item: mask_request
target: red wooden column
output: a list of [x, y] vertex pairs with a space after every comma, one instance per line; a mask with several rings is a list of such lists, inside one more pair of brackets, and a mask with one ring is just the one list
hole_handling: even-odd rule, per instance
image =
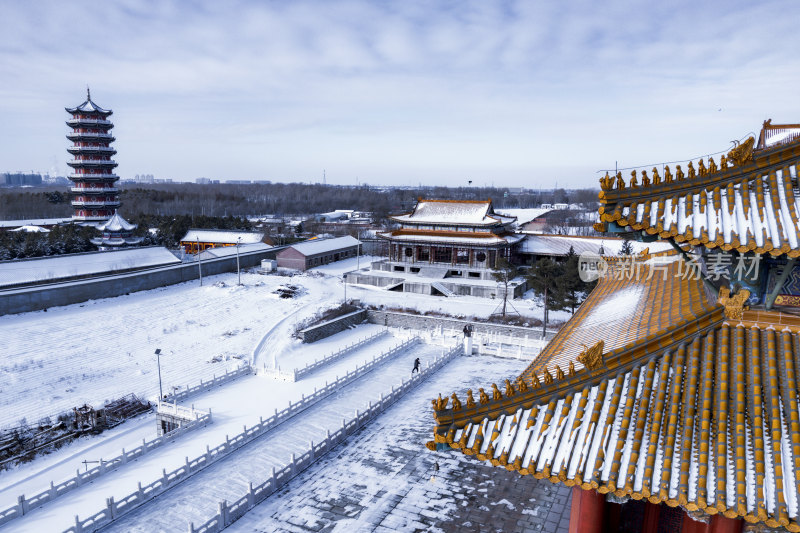
[[569, 528], [569, 533], [602, 533], [603, 519], [603, 514], [605, 503], [605, 496], [593, 490], [584, 490], [577, 486], [573, 486]]
[[738, 518], [734, 519], [728, 518], [720, 514], [712, 516], [709, 533], [741, 533], [743, 529], [743, 520]]
[[712, 531], [711, 526], [711, 522], [707, 523], [699, 522], [694, 520], [684, 513], [682, 526], [681, 533], [709, 533]]

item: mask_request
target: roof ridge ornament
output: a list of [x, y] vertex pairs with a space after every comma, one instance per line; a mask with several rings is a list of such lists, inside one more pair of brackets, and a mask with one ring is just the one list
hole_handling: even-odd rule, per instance
[[87, 86], [87, 101], [91, 101], [90, 90], [88, 83]]
[[584, 349], [577, 357], [577, 359], [589, 372], [596, 369], [604, 364], [603, 357], [604, 345], [604, 341], [600, 340], [590, 348], [583, 344]]
[[729, 319], [740, 320], [742, 319], [744, 308], [744, 304], [751, 294], [749, 290], [742, 288], [736, 294], [732, 296], [728, 287], [724, 286], [720, 288], [719, 296], [717, 302], [724, 306], [725, 317]]

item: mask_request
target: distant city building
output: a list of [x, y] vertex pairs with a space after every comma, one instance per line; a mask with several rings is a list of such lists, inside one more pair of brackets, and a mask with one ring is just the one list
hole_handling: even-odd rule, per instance
[[153, 175], [151, 174], [136, 174], [133, 181], [136, 183], [154, 183], [155, 179]]
[[0, 186], [38, 186], [42, 185], [43, 179], [41, 174], [35, 173], [24, 173], [18, 172], [16, 173], [0, 173]]
[[66, 162], [74, 170], [68, 177], [73, 183], [71, 190], [73, 195], [72, 204], [74, 211], [72, 218], [75, 221], [94, 221], [101, 222], [109, 219], [120, 205], [119, 192], [115, 182], [120, 178], [113, 173], [117, 163], [110, 158], [117, 152], [110, 145], [115, 139], [110, 132], [114, 124], [107, 119], [113, 112], [102, 108], [92, 102], [88, 88], [86, 102], [74, 108], [64, 108], [73, 116], [66, 123], [73, 130], [66, 136], [74, 144], [66, 149], [75, 158]]
[[129, 246], [133, 246], [141, 244], [143, 237], [133, 237], [133, 231], [138, 226], [128, 222], [116, 212], [109, 220], [104, 223], [97, 226], [98, 230], [102, 231], [102, 236], [98, 238], [92, 238], [91, 242], [100, 248], [100, 250], [113, 250]]
[[231, 184], [252, 184], [252, 181], [250, 180], [226, 180], [226, 183]]
[[211, 180], [208, 178], [196, 178], [195, 183], [198, 184], [211, 184]]

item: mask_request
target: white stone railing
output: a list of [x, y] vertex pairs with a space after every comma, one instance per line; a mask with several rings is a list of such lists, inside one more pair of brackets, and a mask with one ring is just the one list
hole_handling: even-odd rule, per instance
[[309, 374], [380, 338], [388, 334], [388, 330], [383, 330], [354, 343], [346, 346], [341, 349], [326, 356], [321, 359], [317, 359], [301, 368], [296, 368], [290, 371], [282, 371], [279, 365], [276, 369], [268, 369], [265, 364], [259, 374], [276, 379], [287, 381], [296, 381]]
[[185, 400], [192, 396], [223, 384], [240, 377], [251, 373], [252, 369], [248, 364], [244, 364], [233, 371], [226, 370], [225, 374], [218, 376], [214, 375], [211, 380], [204, 381], [201, 378], [198, 385], [192, 386], [187, 386], [179, 391], [165, 396], [164, 402], [172, 402]]
[[[24, 494], [19, 496], [15, 505], [0, 511], [0, 526], [23, 516], [32, 510], [46, 504], [71, 491], [95, 480], [101, 476], [145, 455], [171, 442], [185, 433], [194, 429], [205, 426], [212, 421], [211, 412], [196, 411], [192, 408], [192, 417], [191, 421], [172, 431], [150, 441], [143, 440], [141, 445], [127, 451], [123, 448], [120, 454], [107, 460], [100, 459], [98, 465], [81, 473], [78, 468], [76, 475], [58, 484], [51, 481], [48, 489], [27, 498]], [[180, 406], [179, 409], [187, 409]], [[169, 406], [170, 411], [173, 406]]]
[[226, 436], [226, 440], [212, 449], [207, 445], [205, 453], [191, 460], [187, 457], [184, 465], [170, 472], [162, 468], [162, 476], [147, 485], [138, 484], [137, 490], [115, 502], [113, 497], [106, 498], [106, 508], [89, 517], [81, 519], [76, 515], [74, 524], [63, 533], [81, 533], [92, 532], [109, 524], [128, 512], [140, 506], [201, 471], [302, 412], [383, 363], [399, 351], [410, 347], [419, 342], [419, 337], [414, 337], [368, 362], [322, 388], [309, 396], [302, 395], [301, 401], [296, 403], [289, 402], [288, 406], [280, 412], [276, 409], [274, 414], [266, 419], [260, 418], [259, 423], [250, 428], [244, 427], [243, 431], [232, 438]]
[[368, 409], [362, 412], [356, 410], [355, 417], [348, 421], [343, 421], [342, 427], [333, 433], [327, 430], [325, 439], [318, 443], [310, 442], [308, 450], [298, 457], [293, 453], [285, 466], [277, 470], [273, 468], [270, 478], [256, 486], [250, 483], [247, 493], [236, 501], [229, 504], [225, 501], [220, 501], [217, 514], [204, 523], [196, 527], [190, 522], [188, 532], [194, 533], [218, 532], [226, 528], [286, 484], [343, 441], [396, 402], [411, 389], [417, 386], [432, 373], [436, 371], [461, 352], [460, 347], [455, 347], [435, 360], [421, 371], [407, 380], [403, 379], [402, 383], [398, 388], [393, 387], [387, 396], [381, 394], [378, 403], [369, 402]]

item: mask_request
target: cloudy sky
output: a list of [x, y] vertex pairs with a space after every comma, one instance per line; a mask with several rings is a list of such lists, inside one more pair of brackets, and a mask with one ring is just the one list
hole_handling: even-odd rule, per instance
[[82, 103], [88, 83], [95, 103], [114, 110], [118, 174], [126, 179], [140, 173], [181, 180], [200, 178], [320, 181], [325, 168], [329, 184], [487, 184], [534, 187], [595, 186], [597, 169], [651, 164], [726, 150], [732, 140], [757, 131], [766, 117], [777, 123], [800, 122], [800, 3], [795, 1], [619, 2], [535, 0], [515, 2], [356, 1], [54, 2], [0, 1], [0, 113], [3, 117], [0, 170], [66, 171], [66, 107]]

